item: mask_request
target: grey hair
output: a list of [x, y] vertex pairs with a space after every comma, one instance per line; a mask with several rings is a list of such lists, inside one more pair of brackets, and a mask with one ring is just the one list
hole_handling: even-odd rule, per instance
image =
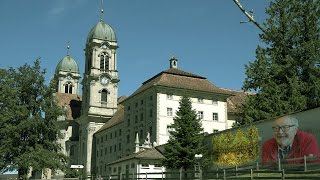
[[286, 115], [288, 116], [284, 116], [283, 118], [289, 121], [291, 121], [291, 123], [297, 127], [299, 127], [299, 123], [297, 118], [295, 116], [291, 115]]

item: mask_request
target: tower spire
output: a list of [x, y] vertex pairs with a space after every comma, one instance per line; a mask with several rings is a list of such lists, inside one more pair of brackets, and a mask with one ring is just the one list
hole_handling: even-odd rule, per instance
[[100, 21], [103, 21], [103, 12], [104, 14], [103, 5], [103, 0], [101, 0], [100, 14]]
[[67, 45], [67, 56], [71, 55], [70, 54], [69, 52], [70, 48], [70, 44], [69, 46], [70, 42], [68, 40]]

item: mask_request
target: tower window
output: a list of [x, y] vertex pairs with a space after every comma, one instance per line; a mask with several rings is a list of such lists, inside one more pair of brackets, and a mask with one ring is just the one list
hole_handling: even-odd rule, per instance
[[107, 95], [108, 93], [106, 89], [103, 89], [101, 92], [101, 102], [107, 102]]
[[65, 93], [72, 94], [73, 86], [72, 88], [72, 84], [73, 83], [69, 82], [64, 85], [65, 87]]
[[104, 72], [109, 70], [109, 57], [107, 53], [105, 52], [101, 54], [100, 55], [100, 71]]

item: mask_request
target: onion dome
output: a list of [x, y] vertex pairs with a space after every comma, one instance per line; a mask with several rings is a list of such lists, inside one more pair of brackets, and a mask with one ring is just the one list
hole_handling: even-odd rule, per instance
[[87, 43], [91, 42], [93, 39], [97, 39], [107, 41], [117, 41], [116, 39], [116, 35], [114, 31], [113, 30], [110, 25], [106, 24], [103, 20], [100, 20], [91, 30], [88, 35], [87, 39]]
[[58, 71], [63, 71], [76, 73], [80, 74], [79, 68], [75, 60], [69, 55], [66, 56], [62, 59], [61, 59], [56, 68], [56, 73], [60, 72]]

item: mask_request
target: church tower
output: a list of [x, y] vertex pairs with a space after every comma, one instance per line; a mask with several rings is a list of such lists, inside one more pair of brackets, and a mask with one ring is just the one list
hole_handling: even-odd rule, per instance
[[79, 137], [79, 145], [80, 149], [79, 152], [80, 158], [79, 163], [84, 165], [88, 175], [94, 172], [94, 167], [91, 162], [92, 158], [95, 154], [95, 151], [93, 146], [93, 134], [101, 128], [114, 114], [117, 110], [118, 86], [119, 81], [117, 67], [117, 41], [115, 33], [111, 27], [111, 26], [104, 22], [103, 18], [103, 10], [101, 10], [101, 19], [90, 31], [86, 40], [85, 55], [85, 67], [82, 85], [83, 88], [82, 93], [82, 97], [81, 116], [78, 120], [80, 126]]
[[117, 44], [116, 36], [112, 28], [101, 19], [91, 30], [88, 35], [86, 44], [85, 53], [85, 67], [84, 78], [82, 82], [83, 88], [83, 103], [82, 114], [86, 114], [90, 116], [102, 117], [107, 118], [111, 118], [117, 109], [118, 83], [119, 82], [117, 68], [117, 60], [116, 51], [118, 47]]
[[[80, 73], [79, 68], [75, 60], [67, 53], [67, 55], [61, 59], [56, 68], [55, 74], [56, 86], [56, 90], [58, 93], [77, 94], [78, 92], [79, 85]], [[68, 45], [68, 49], [69, 51], [69, 47]]]

